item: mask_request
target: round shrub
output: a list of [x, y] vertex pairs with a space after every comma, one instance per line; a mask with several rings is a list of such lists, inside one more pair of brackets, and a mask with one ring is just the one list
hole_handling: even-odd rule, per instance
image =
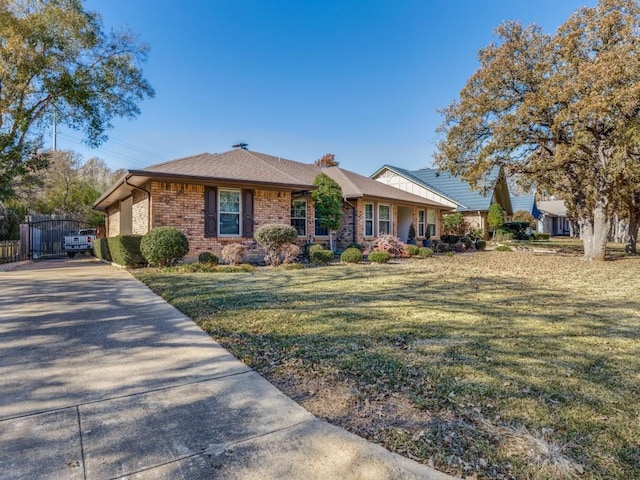
[[376, 251], [368, 254], [368, 259], [370, 262], [377, 263], [385, 263], [389, 262], [392, 257], [392, 256], [389, 252], [385, 251]]
[[310, 256], [312, 252], [324, 250], [326, 249], [320, 244], [313, 244], [308, 247], [308, 252]]
[[179, 230], [173, 227], [157, 227], [148, 232], [142, 239], [140, 245], [140, 250], [143, 256], [148, 263], [154, 266], [173, 266], [189, 252], [189, 242], [185, 235]]
[[500, 245], [494, 248], [495, 251], [507, 252], [511, 252], [512, 251], [511, 247], [510, 247], [506, 245]]
[[323, 250], [316, 250], [310, 253], [310, 258], [311, 262], [317, 265], [327, 265], [333, 261], [334, 255], [332, 251], [321, 249]]
[[282, 224], [266, 224], [259, 228], [256, 233], [256, 239], [267, 251], [268, 257], [272, 265], [278, 265], [281, 259], [283, 246], [294, 242], [297, 237], [297, 230], [290, 225]]
[[486, 246], [486, 241], [479, 239], [477, 240], [476, 241], [475, 248], [478, 250], [484, 250]]
[[412, 244], [406, 246], [406, 250], [409, 256], [415, 256], [419, 254], [419, 252], [420, 248], [416, 245], [412, 245]]
[[199, 264], [200, 263], [206, 263], [216, 265], [219, 263], [219, 257], [212, 252], [207, 251], [205, 252], [201, 252], [198, 257]]
[[350, 263], [360, 263], [363, 259], [363, 255], [359, 248], [351, 247], [346, 249], [341, 255], [340, 258], [341, 262]]
[[427, 247], [421, 247], [423, 248], [419, 248], [418, 256], [421, 258], [428, 258], [432, 256], [433, 256], [434, 253], [432, 249]]

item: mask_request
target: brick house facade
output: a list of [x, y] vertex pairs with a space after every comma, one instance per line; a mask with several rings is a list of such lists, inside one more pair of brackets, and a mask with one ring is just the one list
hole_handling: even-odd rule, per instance
[[215, 155], [205, 154], [162, 164], [143, 170], [129, 172], [93, 205], [106, 213], [106, 236], [126, 234], [145, 234], [152, 228], [170, 225], [181, 230], [189, 240], [189, 257], [193, 258], [202, 252], [211, 251], [219, 255], [226, 244], [243, 243], [248, 259], [260, 260], [266, 253], [254, 238], [256, 230], [265, 224], [276, 223], [294, 225], [299, 232], [297, 243], [301, 246], [308, 242], [329, 244], [329, 236], [315, 221], [315, 211], [311, 197], [314, 179], [320, 172], [327, 173], [342, 186], [344, 199], [342, 227], [335, 233], [335, 246], [342, 249], [352, 243], [361, 243], [372, 240], [381, 233], [405, 236], [410, 223], [418, 226], [420, 210], [441, 208], [418, 197], [410, 195], [353, 173], [334, 167], [326, 169], [243, 150], [233, 150], [224, 154]]

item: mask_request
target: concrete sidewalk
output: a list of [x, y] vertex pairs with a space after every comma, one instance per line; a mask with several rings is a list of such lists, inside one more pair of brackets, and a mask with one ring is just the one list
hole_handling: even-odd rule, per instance
[[0, 274], [0, 469], [2, 479], [260, 479], [449, 479], [453, 478], [395, 454], [314, 417], [228, 353], [187, 318], [123, 270], [85, 258], [28, 264]]

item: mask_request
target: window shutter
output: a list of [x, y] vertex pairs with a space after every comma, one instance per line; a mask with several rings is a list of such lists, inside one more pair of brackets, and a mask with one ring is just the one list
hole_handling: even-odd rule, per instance
[[204, 221], [205, 227], [205, 237], [217, 237], [217, 189], [214, 187], [205, 187], [205, 217]]
[[245, 238], [253, 238], [254, 230], [254, 226], [253, 191], [249, 190], [242, 190], [242, 210], [243, 214], [242, 225], [242, 236]]

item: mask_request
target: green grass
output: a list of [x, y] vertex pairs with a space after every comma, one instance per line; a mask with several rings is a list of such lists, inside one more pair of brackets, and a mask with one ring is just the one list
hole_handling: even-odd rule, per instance
[[135, 275], [190, 317], [239, 358], [257, 370], [312, 412], [401, 454], [456, 475], [483, 478], [560, 478], [619, 479], [640, 478], [640, 301], [638, 295], [640, 257], [628, 257], [604, 263], [585, 263], [576, 257], [515, 251], [511, 254], [484, 252], [472, 255], [443, 256], [384, 265], [343, 265], [299, 270], [265, 269], [234, 273], [192, 273], [168, 269], [135, 271]]

